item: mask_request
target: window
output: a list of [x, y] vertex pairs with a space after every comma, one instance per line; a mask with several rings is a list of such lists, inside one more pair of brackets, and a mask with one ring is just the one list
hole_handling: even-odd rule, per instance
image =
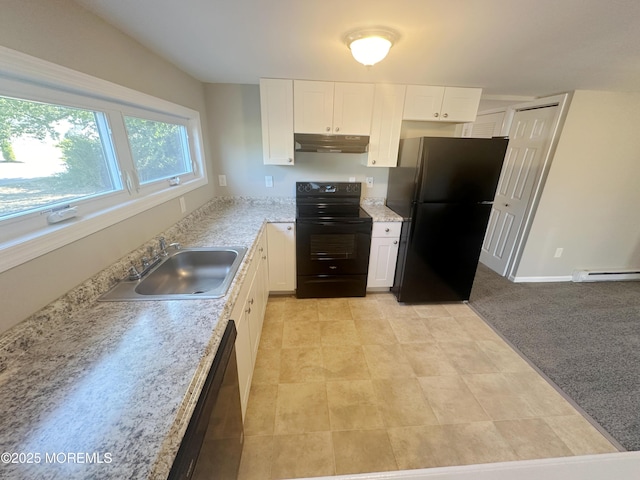
[[106, 121], [104, 113], [5, 97], [0, 97], [0, 218], [16, 215], [122, 189], [117, 166], [106, 127]]
[[132, 155], [139, 178], [141, 184], [146, 184], [151, 182], [192, 172], [186, 128], [180, 125], [131, 117], [125, 117], [125, 122]]
[[[189, 191], [207, 184], [199, 112], [184, 107], [0, 47], [0, 272], [182, 195]], [[51, 212], [73, 207], [77, 216], [61, 222], [53, 222]]]

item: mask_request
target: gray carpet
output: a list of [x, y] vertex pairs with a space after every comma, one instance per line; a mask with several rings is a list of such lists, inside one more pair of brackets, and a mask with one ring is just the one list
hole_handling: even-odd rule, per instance
[[518, 284], [507, 281], [480, 263], [469, 303], [488, 322], [516, 347], [627, 450], [640, 450], [640, 282], [554, 283], [540, 283]]

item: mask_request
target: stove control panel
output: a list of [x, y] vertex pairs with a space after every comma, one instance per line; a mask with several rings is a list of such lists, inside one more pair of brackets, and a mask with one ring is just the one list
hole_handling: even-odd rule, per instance
[[296, 195], [299, 196], [311, 195], [334, 196], [344, 196], [359, 195], [361, 190], [361, 183], [349, 182], [296, 182]]

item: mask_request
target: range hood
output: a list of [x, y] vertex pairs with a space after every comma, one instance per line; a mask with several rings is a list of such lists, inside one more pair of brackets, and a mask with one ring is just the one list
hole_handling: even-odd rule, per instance
[[369, 136], [359, 135], [334, 135], [312, 134], [301, 134], [299, 133], [294, 135], [295, 147], [295, 152], [311, 152], [334, 153], [363, 153], [368, 152]]

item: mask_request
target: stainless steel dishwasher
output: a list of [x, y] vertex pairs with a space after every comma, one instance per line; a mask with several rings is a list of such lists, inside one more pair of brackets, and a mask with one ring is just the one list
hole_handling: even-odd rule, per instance
[[237, 334], [234, 322], [230, 320], [226, 328], [211, 368], [169, 475], [168, 479], [221, 480], [235, 480], [237, 476], [243, 445], [243, 430], [235, 347], [235, 341]]

